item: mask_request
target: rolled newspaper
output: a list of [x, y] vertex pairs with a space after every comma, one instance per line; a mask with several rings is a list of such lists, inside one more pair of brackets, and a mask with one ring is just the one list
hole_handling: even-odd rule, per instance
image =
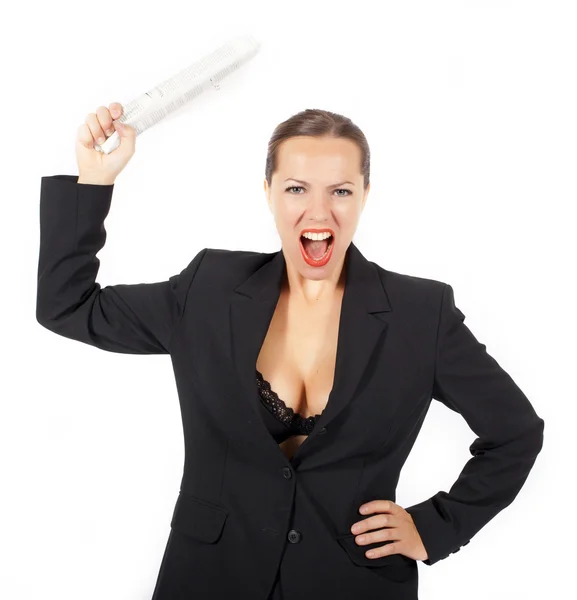
[[[135, 128], [137, 136], [207, 90], [218, 90], [220, 81], [254, 57], [260, 49], [260, 43], [249, 35], [236, 37], [157, 86], [123, 106], [123, 115], [117, 120]], [[102, 145], [94, 145], [95, 150], [108, 154], [120, 145], [119, 133], [114, 132]]]

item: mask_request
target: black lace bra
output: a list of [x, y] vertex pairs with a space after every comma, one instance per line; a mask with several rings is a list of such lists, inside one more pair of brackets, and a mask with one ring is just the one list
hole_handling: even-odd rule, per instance
[[320, 416], [318, 415], [304, 417], [286, 405], [272, 389], [270, 383], [264, 379], [262, 374], [256, 369], [256, 376], [257, 384], [263, 410], [263, 417], [269, 430], [277, 442], [279, 443], [293, 435], [309, 435], [313, 429]]

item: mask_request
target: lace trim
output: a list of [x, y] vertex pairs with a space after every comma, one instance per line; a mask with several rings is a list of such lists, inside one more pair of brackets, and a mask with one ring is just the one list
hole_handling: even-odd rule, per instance
[[296, 431], [297, 433], [306, 435], [310, 434], [318, 419], [322, 415], [318, 414], [313, 416], [304, 417], [299, 413], [295, 413], [293, 409], [287, 406], [271, 388], [270, 383], [264, 379], [262, 374], [256, 369], [257, 381], [260, 396], [264, 404], [274, 416], [282, 422], [288, 427]]

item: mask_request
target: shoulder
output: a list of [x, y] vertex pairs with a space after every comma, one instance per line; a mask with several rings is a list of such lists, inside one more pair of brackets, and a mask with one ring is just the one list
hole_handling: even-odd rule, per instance
[[374, 267], [380, 278], [386, 294], [394, 310], [404, 314], [418, 314], [424, 318], [436, 318], [441, 309], [446, 291], [450, 286], [445, 282], [434, 278], [421, 276], [387, 269], [373, 262]]
[[196, 282], [202, 284], [227, 288], [233, 287], [245, 280], [265, 263], [271, 260], [275, 253], [269, 253], [247, 250], [233, 250], [218, 248], [205, 248], [201, 267], [198, 272]]
[[418, 297], [423, 295], [427, 296], [431, 294], [435, 296], [442, 295], [448, 283], [432, 278], [390, 270], [383, 267], [371, 261], [375, 268], [386, 290], [396, 294], [410, 295]]

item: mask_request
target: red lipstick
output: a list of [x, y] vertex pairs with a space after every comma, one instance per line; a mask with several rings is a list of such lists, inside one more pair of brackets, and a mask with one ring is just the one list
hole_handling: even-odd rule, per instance
[[[314, 267], [323, 267], [328, 263], [332, 255], [335, 237], [333, 230], [329, 228], [315, 229], [317, 228], [306, 228], [301, 231], [299, 238], [299, 244], [302, 256], [307, 265]], [[323, 233], [327, 232], [331, 234], [331, 238], [329, 238], [329, 244], [327, 250], [323, 256], [317, 260], [314, 258], [309, 256], [306, 252], [302, 242], [302, 235], [307, 232], [316, 233]]]

